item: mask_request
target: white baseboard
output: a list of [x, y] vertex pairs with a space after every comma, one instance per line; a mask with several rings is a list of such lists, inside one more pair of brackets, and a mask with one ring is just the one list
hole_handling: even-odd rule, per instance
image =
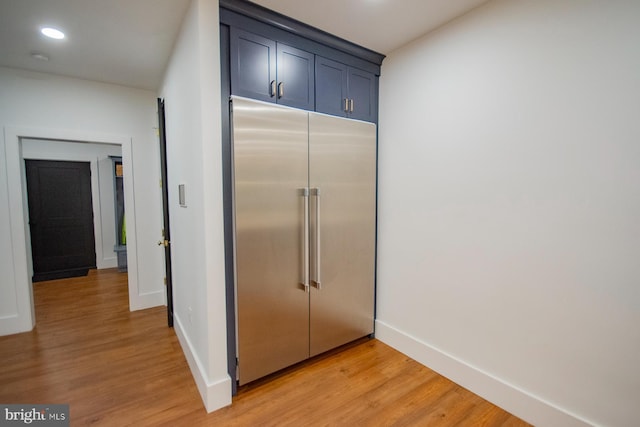
[[491, 375], [417, 339], [377, 319], [375, 337], [388, 345], [498, 406], [532, 424], [540, 426], [585, 427], [593, 424], [582, 418], [552, 404], [517, 387]]
[[21, 316], [17, 314], [16, 315], [12, 315], [0, 317], [0, 336], [10, 335], [20, 333], [31, 331], [35, 325], [31, 321], [30, 317], [23, 315]]
[[[164, 289], [160, 291], [137, 295], [129, 295], [130, 311], [134, 311], [166, 305], [166, 293]], [[130, 290], [131, 293], [131, 287]]]
[[117, 261], [117, 257], [113, 256], [115, 257], [106, 257], [101, 260], [98, 260], [97, 265], [97, 269], [105, 269], [114, 268], [118, 267]]
[[190, 341], [184, 332], [182, 325], [178, 316], [174, 314], [174, 329], [182, 348], [199, 392], [208, 413], [232, 404], [232, 391], [231, 380], [228, 375], [213, 382], [208, 381], [207, 376], [199, 360], [194, 351]]

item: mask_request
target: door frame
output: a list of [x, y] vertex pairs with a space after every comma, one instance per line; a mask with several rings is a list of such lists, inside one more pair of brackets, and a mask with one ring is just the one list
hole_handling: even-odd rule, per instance
[[167, 149], [166, 140], [166, 120], [164, 98], [157, 98], [158, 127], [160, 150], [160, 167], [162, 187], [163, 230], [162, 241], [164, 248], [165, 276], [167, 315], [168, 327], [174, 327], [173, 305], [173, 301], [171, 252], [170, 221], [168, 185]]
[[125, 176], [132, 177], [124, 182], [125, 205], [127, 206], [127, 247], [129, 300], [130, 310], [134, 310], [140, 307], [139, 298], [139, 283], [137, 261], [136, 223], [133, 179], [133, 164], [132, 137], [128, 136], [71, 130], [5, 126], [4, 131], [11, 234], [13, 275], [17, 309], [15, 315], [8, 319], [3, 319], [8, 329], [18, 332], [30, 331], [35, 325], [35, 313], [31, 277], [33, 269], [29, 238], [28, 211], [26, 203], [26, 181], [24, 160], [22, 152], [22, 139], [57, 140], [84, 143], [96, 143], [121, 145], [123, 164]]

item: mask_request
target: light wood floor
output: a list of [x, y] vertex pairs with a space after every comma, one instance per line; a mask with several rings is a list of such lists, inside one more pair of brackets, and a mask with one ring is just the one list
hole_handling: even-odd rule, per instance
[[317, 358], [273, 376], [267, 381], [259, 381], [242, 388], [231, 406], [210, 414], [206, 413], [173, 330], [167, 327], [165, 307], [135, 312], [128, 312], [127, 275], [113, 270], [93, 271], [86, 277], [38, 283], [34, 285], [37, 326], [32, 332], [0, 337], [0, 403], [70, 403], [71, 425], [144, 426], [229, 426], [344, 426], [527, 426], [524, 422], [442, 377], [377, 340], [364, 340], [334, 353]]

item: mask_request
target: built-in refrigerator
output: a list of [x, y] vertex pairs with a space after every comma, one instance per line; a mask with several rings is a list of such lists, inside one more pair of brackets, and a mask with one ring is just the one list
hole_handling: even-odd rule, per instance
[[376, 206], [376, 125], [371, 123], [321, 114], [233, 96], [231, 100], [232, 116], [234, 233], [238, 376], [241, 385], [341, 345], [373, 333]]

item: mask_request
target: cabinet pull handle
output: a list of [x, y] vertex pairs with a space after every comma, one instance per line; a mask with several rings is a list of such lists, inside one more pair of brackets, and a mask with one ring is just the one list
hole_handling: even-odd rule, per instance
[[272, 97], [276, 95], [276, 81], [274, 80], [273, 79], [270, 83], [270, 96]]
[[284, 95], [284, 83], [282, 82], [281, 81], [278, 85], [278, 98], [282, 98]]
[[349, 103], [350, 105], [349, 110], [352, 114], [354, 110], [354, 100], [352, 99], [351, 98]]
[[304, 226], [303, 235], [303, 255], [302, 253], [303, 261], [303, 277], [302, 284], [304, 288], [305, 292], [309, 292], [310, 288], [309, 281], [309, 189], [307, 188], [302, 189], [302, 193], [304, 200], [304, 215], [303, 222]]
[[346, 98], [344, 100], [344, 106], [343, 110], [346, 112], [349, 112], [349, 100], [350, 99]]

